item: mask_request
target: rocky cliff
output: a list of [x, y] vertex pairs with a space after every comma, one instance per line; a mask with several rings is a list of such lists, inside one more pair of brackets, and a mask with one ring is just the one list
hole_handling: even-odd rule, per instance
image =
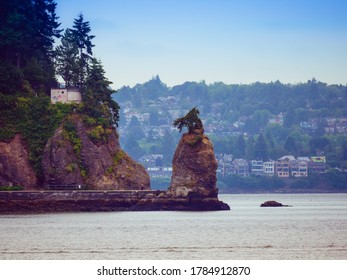
[[[77, 114], [73, 114], [63, 122], [46, 144], [42, 162], [43, 171], [46, 185], [84, 185], [95, 191], [57, 191], [53, 190], [39, 191], [16, 191], [0, 192], [0, 213], [29, 213], [79, 211], [195, 211], [205, 211], [230, 210], [229, 206], [218, 199], [218, 191], [216, 187], [216, 175], [217, 163], [215, 158], [212, 144], [204, 133], [203, 127], [196, 128], [183, 135], [174, 155], [172, 180], [168, 191], [150, 191], [149, 177], [145, 169], [130, 158], [120, 147], [117, 134], [115, 129], [108, 129], [95, 123], [92, 124]], [[28, 162], [28, 154], [18, 134], [10, 143], [0, 143], [0, 183], [7, 185], [19, 184], [28, 188], [36, 185], [35, 175]]]
[[194, 131], [183, 134], [175, 152], [173, 160], [173, 171], [171, 183], [169, 190], [169, 192], [179, 197], [184, 197], [189, 195], [193, 195], [210, 198], [216, 198], [218, 193], [216, 185], [216, 178], [217, 162], [214, 153], [213, 146], [208, 137], [203, 134], [205, 130], [201, 129], [195, 129]]
[[74, 129], [67, 134], [64, 124], [57, 130], [46, 146], [43, 162], [47, 184], [87, 184], [96, 191], [48, 191], [0, 192], [0, 213], [28, 213], [82, 211], [209, 211], [230, 210], [229, 206], [218, 199], [216, 184], [216, 171], [217, 163], [214, 156], [212, 144], [207, 137], [203, 135], [203, 131], [184, 134], [177, 148], [173, 162], [173, 173], [171, 186], [168, 191], [153, 191], [140, 189], [149, 189], [149, 177], [145, 172], [144, 168], [134, 162], [120, 149], [118, 140], [115, 131], [110, 132], [105, 143], [94, 143], [90, 138], [90, 131], [83, 123], [80, 118], [75, 117], [72, 122]]
[[81, 172], [81, 169], [79, 165], [79, 161], [75, 152], [72, 144], [64, 132], [63, 125], [61, 125], [55, 132], [52, 138], [50, 138], [46, 145], [42, 161], [42, 166], [45, 180], [43, 185], [83, 185], [83, 180]]
[[150, 179], [144, 167], [133, 160], [121, 149], [115, 129], [104, 129], [100, 126], [89, 127], [83, 122], [81, 117], [77, 115], [73, 115], [56, 130], [53, 136], [48, 142], [45, 148], [43, 159], [43, 169], [46, 185], [68, 185], [66, 184], [86, 185], [90, 188], [96, 190], [146, 190], [150, 189]]
[[16, 185], [24, 187], [26, 189], [32, 189], [36, 187], [37, 183], [37, 179], [35, 173], [33, 169], [30, 165], [29, 160], [28, 151], [24, 142], [18, 133], [10, 142], [0, 142], [0, 186], [16, 186]]

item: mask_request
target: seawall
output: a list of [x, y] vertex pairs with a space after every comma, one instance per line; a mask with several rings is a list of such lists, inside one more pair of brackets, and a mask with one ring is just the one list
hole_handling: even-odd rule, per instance
[[86, 212], [109, 211], [207, 211], [230, 210], [229, 206], [215, 198], [206, 198], [197, 196], [193, 194], [185, 197], [175, 197], [171, 195], [166, 191], [0, 191], [0, 214], [13, 213], [36, 213], [59, 212]]

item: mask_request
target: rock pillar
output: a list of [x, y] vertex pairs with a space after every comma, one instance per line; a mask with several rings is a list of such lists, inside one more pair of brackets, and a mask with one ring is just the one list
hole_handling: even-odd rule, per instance
[[210, 198], [217, 198], [218, 191], [216, 185], [216, 178], [217, 162], [214, 153], [213, 145], [212, 144], [208, 137], [203, 134], [204, 130], [202, 129], [196, 129], [191, 132], [183, 134], [175, 152], [173, 160], [173, 171], [169, 193], [177, 197], [185, 197], [189, 196], [193, 197]]

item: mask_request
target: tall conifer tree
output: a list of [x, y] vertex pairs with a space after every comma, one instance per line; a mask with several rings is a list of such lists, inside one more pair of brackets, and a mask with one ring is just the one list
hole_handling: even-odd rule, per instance
[[[59, 23], [57, 22], [58, 18], [55, 13], [56, 5], [55, 0], [1, 0], [0, 19], [0, 75], [4, 75], [10, 69], [10, 71], [18, 71], [21, 75], [23, 69], [25, 69], [23, 80], [27, 80], [32, 87], [36, 90], [43, 85], [47, 90], [54, 79], [53, 52], [52, 54], [54, 39], [60, 36]], [[22, 88], [17, 88], [12, 91], [20, 91]]]

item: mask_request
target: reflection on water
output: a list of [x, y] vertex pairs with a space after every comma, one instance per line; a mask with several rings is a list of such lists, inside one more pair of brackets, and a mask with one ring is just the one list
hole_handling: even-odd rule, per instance
[[[220, 198], [231, 206], [231, 211], [209, 212], [122, 212], [100, 213], [69, 213], [30, 215], [0, 215], [0, 259], [7, 259], [347, 259], [347, 194], [309, 194], [305, 195], [279, 194], [246, 195], [221, 195]], [[260, 204], [267, 200], [274, 200], [294, 206], [287, 208], [259, 208]]]

